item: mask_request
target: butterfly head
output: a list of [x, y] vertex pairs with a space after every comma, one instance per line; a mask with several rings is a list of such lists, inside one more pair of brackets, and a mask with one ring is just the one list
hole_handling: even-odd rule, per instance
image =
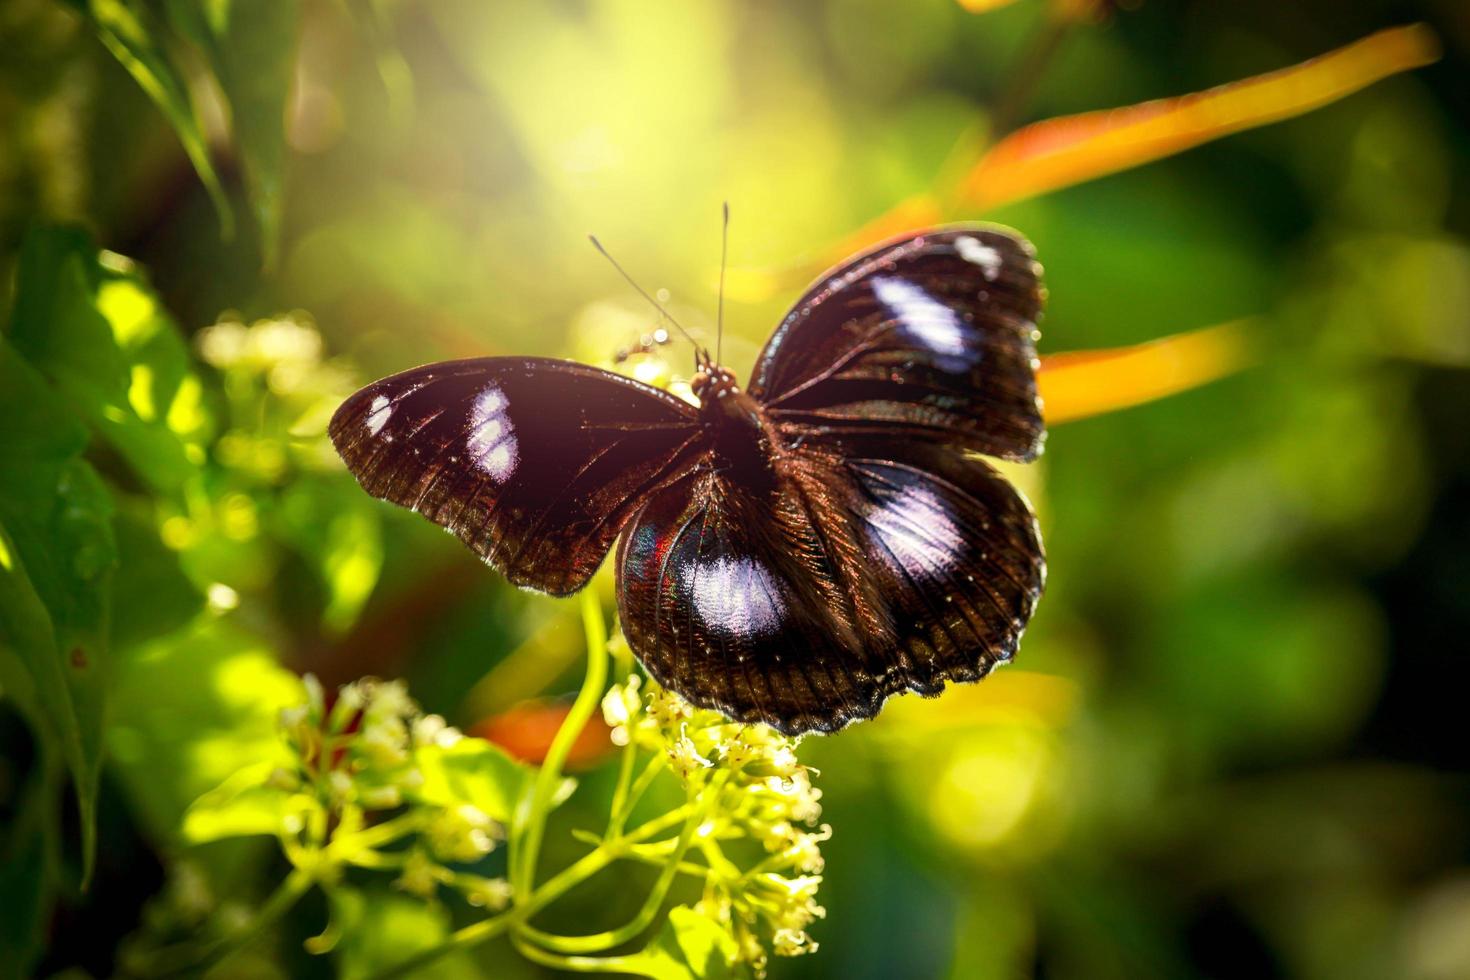
[[728, 369], [720, 365], [706, 361], [691, 380], [690, 385], [694, 394], [704, 403], [724, 397], [740, 390], [734, 374]]

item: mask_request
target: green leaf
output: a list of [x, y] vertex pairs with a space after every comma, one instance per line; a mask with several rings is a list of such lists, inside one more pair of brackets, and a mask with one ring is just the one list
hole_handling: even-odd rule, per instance
[[260, 233], [266, 267], [274, 266], [280, 227], [282, 179], [285, 155], [284, 115], [293, 75], [299, 9], [298, 0], [169, 0], [167, 11], [177, 30], [202, 48], [230, 106], [235, 142], [243, 167], [252, 208]]
[[[387, 968], [446, 940], [450, 931], [449, 911], [441, 905], [386, 891], [367, 893], [349, 888], [338, 887], [330, 890], [331, 932], [340, 932], [341, 938], [336, 948], [339, 976], [346, 980], [377, 975]], [[440, 958], [407, 976], [471, 980], [483, 976], [465, 952], [457, 951]]]
[[162, 34], [146, 3], [135, 0], [65, 0], [89, 20], [103, 43], [165, 115], [175, 132], [215, 206], [224, 236], [233, 235], [233, 215], [210, 156], [202, 125], [183, 75], [162, 45]]
[[330, 635], [343, 635], [354, 623], [377, 583], [384, 562], [380, 511], [349, 477], [339, 480], [300, 481], [286, 490], [281, 508], [279, 530], [318, 573], [326, 590], [326, 604], [322, 614], [323, 625]]
[[231, 837], [279, 834], [288, 811], [315, 802], [304, 796], [295, 797], [266, 783], [277, 764], [272, 760], [247, 766], [232, 774], [222, 783], [199, 798], [186, 811], [182, 825], [182, 837], [190, 843], [197, 844]]
[[54, 803], [57, 787], [48, 766], [38, 764], [25, 788], [18, 808], [0, 834], [0, 907], [8, 911], [0, 917], [0, 978], [29, 976], [42, 950], [43, 928], [51, 911], [56, 892], [55, 849], [49, 836], [58, 833]]
[[139, 506], [124, 506], [118, 513], [115, 525], [120, 565], [127, 573], [115, 578], [113, 594], [112, 646], [117, 649], [173, 633], [188, 624], [203, 609], [203, 596], [181, 568], [178, 553], [163, 543], [151, 511], [151, 500]]
[[629, 972], [661, 980], [724, 980], [735, 976], [733, 967], [738, 952], [736, 944], [728, 929], [719, 923], [687, 906], [678, 906], [670, 910], [668, 918], [658, 937], [643, 950], [622, 959], [620, 966]]
[[450, 746], [429, 745], [416, 750], [416, 761], [424, 778], [422, 785], [413, 793], [416, 799], [433, 805], [448, 806], [470, 803], [498, 822], [509, 823], [517, 799], [534, 779], [534, 770], [514, 760], [497, 746], [479, 738], [464, 738]]
[[300, 678], [282, 667], [270, 646], [226, 619], [205, 615], [179, 633], [119, 651], [112, 724], [109, 728], [110, 771], [118, 776], [150, 838], [164, 845], [177, 840], [186, 809], [240, 770], [244, 759], [266, 772], [278, 765], [291, 765], [291, 756], [278, 732], [280, 710], [306, 701]]
[[11, 336], [16, 349], [51, 378], [93, 428], [117, 449], [142, 479], [158, 490], [176, 490], [197, 474], [205, 456], [202, 444], [210, 424], [202, 405], [203, 387], [192, 369], [185, 342], [143, 278], [128, 259], [98, 250], [85, 231], [62, 227], [39, 227], [28, 233], [21, 253]]
[[0, 687], [7, 698], [15, 702], [32, 724], [46, 725], [54, 718], [53, 707], [66, 712], [70, 707], [59, 657], [55, 651], [55, 637], [49, 613], [37, 594], [23, 565], [16, 545], [0, 520]]
[[84, 880], [90, 875], [95, 849], [95, 808], [101, 757], [112, 571], [117, 558], [111, 523], [112, 497], [92, 468], [78, 457], [86, 436], [42, 378], [6, 343], [0, 340], [0, 444], [7, 448], [0, 456], [0, 644], [7, 662], [4, 676], [24, 675], [35, 711], [53, 731], [76, 788], [81, 826]]
[[54, 378], [60, 377], [106, 401], [120, 401], [126, 398], [129, 377], [128, 364], [112, 337], [111, 327], [96, 308], [95, 295], [99, 277], [96, 265], [96, 248], [86, 231], [71, 227], [36, 226], [25, 235], [18, 264], [16, 293], [10, 327], [11, 342], [32, 364]]

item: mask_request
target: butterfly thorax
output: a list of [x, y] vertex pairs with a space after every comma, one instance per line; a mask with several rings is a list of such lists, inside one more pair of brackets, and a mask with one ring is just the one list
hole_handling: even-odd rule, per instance
[[700, 400], [700, 418], [714, 430], [713, 448], [721, 469], [728, 469], [747, 486], [755, 489], [774, 486], [776, 461], [785, 449], [778, 434], [760, 403], [740, 388], [732, 372], [720, 365], [709, 365], [693, 377], [691, 388]]

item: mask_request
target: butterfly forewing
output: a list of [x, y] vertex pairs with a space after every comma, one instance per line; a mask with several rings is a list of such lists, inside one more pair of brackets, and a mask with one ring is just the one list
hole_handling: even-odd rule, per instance
[[799, 436], [801, 430], [840, 432], [888, 431], [897, 437], [924, 438], [1008, 459], [1029, 461], [1040, 451], [1044, 428], [1037, 397], [1035, 339], [1044, 293], [1031, 245], [1015, 235], [992, 227], [970, 226], [929, 231], [881, 246], [828, 273], [802, 297], [776, 330], [757, 361], [749, 393], [766, 404], [774, 420]]
[[694, 474], [653, 498], [635, 519], [618, 555], [620, 613], [631, 644], [653, 676], [688, 699], [744, 721], [762, 721], [786, 732], [827, 731], [875, 714], [887, 696], [906, 689], [937, 694], [946, 680], [975, 680], [1011, 656], [1043, 586], [1044, 564], [1036, 523], [1023, 499], [984, 462], [924, 441], [859, 437], [793, 451], [779, 461], [775, 491], [764, 497], [719, 471]]
[[339, 408], [330, 425], [330, 436], [351, 471], [370, 494], [416, 510], [452, 532], [517, 585], [561, 595], [578, 590], [590, 578], [629, 517], [652, 493], [696, 463], [705, 432], [693, 407], [671, 396], [618, 375], [566, 361], [532, 358], [486, 358], [429, 365], [383, 379], [357, 392]]

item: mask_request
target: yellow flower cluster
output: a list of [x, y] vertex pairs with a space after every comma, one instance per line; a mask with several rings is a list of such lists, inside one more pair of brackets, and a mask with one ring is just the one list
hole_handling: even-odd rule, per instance
[[[801, 764], [796, 753], [797, 741], [763, 725], [735, 724], [716, 712], [694, 708], [676, 694], [633, 674], [625, 683], [613, 686], [603, 699], [603, 713], [617, 744], [645, 749], [661, 755], [707, 818], [698, 829], [696, 846], [705, 860], [705, 891], [695, 910], [725, 928], [734, 940], [738, 958], [758, 975], [763, 975], [768, 955], [793, 956], [816, 951], [817, 944], [806, 931], [826, 910], [815, 901], [824, 864], [819, 845], [831, 837], [831, 827], [819, 824], [821, 791], [812, 784], [815, 771]], [[738, 843], [744, 839], [760, 844], [765, 856], [743, 868], [733, 857], [743, 853]]]
[[219, 370], [231, 421], [215, 446], [221, 462], [269, 484], [284, 481], [294, 464], [314, 471], [335, 470], [340, 464], [322, 436], [333, 410], [356, 386], [356, 378], [342, 363], [326, 358], [322, 337], [308, 315], [298, 312], [246, 324], [230, 312], [199, 332], [195, 344], [202, 360]]
[[[287, 849], [296, 856], [312, 852], [327, 881], [339, 875], [341, 863], [399, 871], [395, 886], [426, 899], [434, 897], [442, 884], [460, 892], [472, 906], [503, 909], [510, 899], [509, 885], [502, 879], [485, 877], [448, 867], [473, 864], [493, 851], [504, 838], [504, 828], [477, 806], [467, 801], [430, 801], [421, 797], [423, 754], [451, 749], [465, 737], [438, 715], [424, 715], [402, 682], [367, 678], [342, 686], [330, 706], [318, 681], [309, 674], [304, 679], [308, 702], [281, 712], [281, 727], [298, 761], [294, 768], [278, 768], [267, 781], [274, 788], [314, 798], [325, 820], [297, 820], [286, 829], [300, 836], [301, 847]], [[413, 839], [408, 849], [378, 849], [410, 835]], [[328, 828], [325, 839], [310, 840], [313, 825]]]

